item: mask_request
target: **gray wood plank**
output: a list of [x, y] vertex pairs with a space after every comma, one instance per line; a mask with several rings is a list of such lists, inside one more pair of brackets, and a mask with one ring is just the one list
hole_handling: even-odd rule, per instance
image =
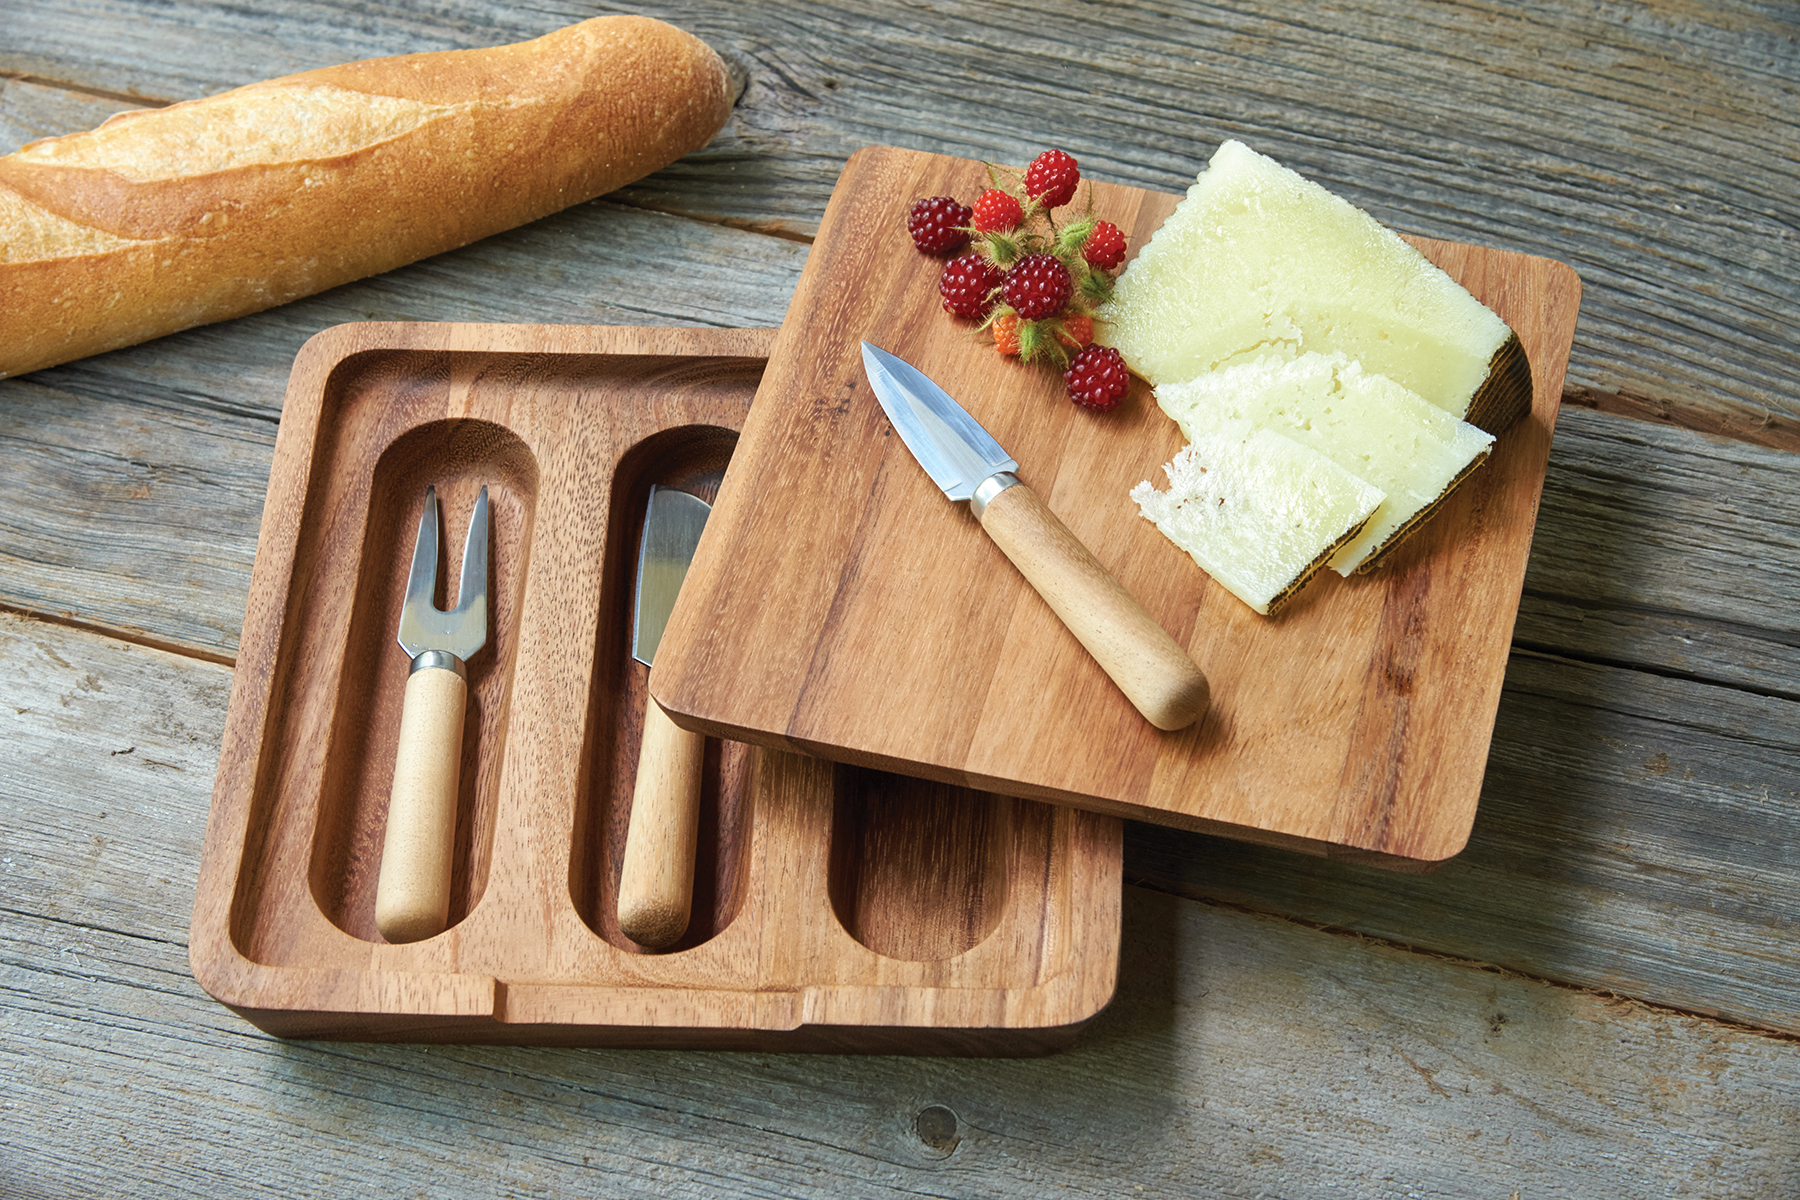
[[0, 153], [8, 153], [32, 140], [92, 128], [126, 106], [118, 97], [104, 97], [62, 86], [27, 79], [11, 78], [0, 72]]
[[1612, 418], [1577, 409], [1565, 409], [1559, 421], [1533, 543], [1514, 645], [1592, 661], [1706, 680], [1765, 694], [1800, 700], [1800, 472], [1794, 454], [1644, 422]]
[[1510, 666], [1475, 828], [1466, 851], [1427, 876], [1397, 876], [1362, 867], [1141, 826], [1127, 829], [1127, 878], [1188, 896], [1212, 899], [1536, 975], [1800, 1034], [1800, 740], [1800, 701], [1517, 652]]
[[[25, 1197], [383, 1194], [758, 1196], [1111, 1196], [1458, 1197], [1468, 1196], [1771, 1197], [1800, 1188], [1800, 1044], [1724, 1024], [1305, 928], [1295, 923], [1128, 888], [1119, 995], [1072, 1051], [1043, 1060], [997, 1061], [284, 1043], [264, 1036], [201, 994], [186, 971], [185, 933], [228, 674], [223, 667], [0, 614], [0, 957], [0, 1193]], [[920, 1137], [920, 1114], [941, 1107], [939, 1134]]]
[[1546, 479], [1541, 511], [1554, 515], [1546, 540], [1535, 541], [1528, 590], [1620, 607], [1691, 613], [1800, 641], [1800, 516], [1787, 496], [1800, 476], [1800, 459], [1794, 455], [1636, 421], [1597, 418], [1572, 410], [1560, 423], [1552, 454], [1557, 469]]
[[[1073, 1050], [1042, 1061], [947, 1060], [275, 1043], [193, 991], [179, 947], [22, 917], [0, 925], [0, 980], [8, 1005], [0, 1191], [22, 1197], [409, 1195], [764, 1197], [1109, 1197], [1138, 1194], [1211, 1198], [1554, 1196], [1772, 1198], [1800, 1187], [1792, 1129], [1800, 1094], [1795, 1045], [1683, 1016], [1357, 943], [1278, 922], [1128, 889], [1122, 994]], [[926, 1113], [947, 1132], [919, 1134]]]
[[[1574, 264], [1588, 288], [1570, 376], [1575, 385], [1686, 406], [1713, 424], [1746, 426], [1800, 414], [1800, 129], [1794, 97], [1800, 53], [1792, 7], [1744, 3], [1621, 10], [1599, 2], [1511, 5], [1501, 10], [1369, 0], [1298, 12], [1278, 4], [1089, 7], [1069, 1], [1022, 11], [1003, 2], [930, 9], [822, 2], [759, 6], [684, 0], [647, 9], [707, 38], [746, 72], [750, 84], [731, 123], [713, 146], [623, 194], [630, 202], [803, 235], [814, 229], [841, 162], [855, 148], [876, 141], [1018, 163], [1054, 140], [1100, 178], [1169, 190], [1183, 188], [1221, 138], [1239, 136], [1407, 231], [1545, 254]], [[560, 0], [522, 10], [456, 0], [423, 11], [321, 0], [243, 7], [178, 0], [30, 0], [10, 22], [0, 69], [172, 100], [348, 58], [515, 40], [594, 13], [596, 5]]]

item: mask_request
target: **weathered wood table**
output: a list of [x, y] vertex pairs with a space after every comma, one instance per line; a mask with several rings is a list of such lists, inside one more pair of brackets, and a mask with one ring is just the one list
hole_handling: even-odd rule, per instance
[[[33, 1197], [291, 1194], [594, 1195], [1800, 1196], [1800, 286], [1800, 19], [1785, 4], [1266, 4], [734, 3], [676, 0], [647, 9], [710, 40], [746, 83], [731, 123], [707, 149], [625, 191], [444, 257], [272, 311], [0, 384], [0, 1195]], [[1127, 829], [1124, 955], [1116, 999], [1069, 1052], [1022, 1061], [304, 1043], [269, 1038], [202, 994], [188, 971], [187, 922], [287, 368], [304, 339], [328, 325], [364, 319], [776, 326], [840, 165], [875, 141], [1013, 163], [1058, 144], [1096, 178], [1179, 191], [1225, 136], [1244, 139], [1409, 232], [1553, 256], [1577, 268], [1587, 289], [1479, 818], [1468, 851], [1432, 875], [1402, 876], [1138, 825]], [[289, 0], [10, 0], [0, 18], [0, 148], [91, 126], [110, 114], [357, 57], [518, 41], [611, 6]]]

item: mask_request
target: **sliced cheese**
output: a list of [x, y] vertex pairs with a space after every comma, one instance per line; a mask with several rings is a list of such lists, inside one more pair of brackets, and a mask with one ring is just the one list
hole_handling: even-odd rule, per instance
[[1158, 387], [1270, 354], [1292, 359], [1308, 352], [1341, 353], [1406, 386], [1455, 417], [1466, 416], [1498, 353], [1514, 339], [1506, 324], [1412, 246], [1353, 205], [1234, 140], [1222, 144], [1181, 203], [1119, 277], [1113, 300], [1103, 309], [1099, 340], [1118, 348], [1132, 369]]
[[1201, 569], [1260, 614], [1270, 615], [1309, 579], [1340, 545], [1354, 536], [1380, 505], [1385, 494], [1317, 453], [1269, 429], [1256, 429], [1241, 423], [1198, 434], [1165, 468], [1170, 490], [1160, 492], [1146, 480], [1130, 491], [1142, 514], [1194, 559]]
[[1373, 564], [1379, 555], [1398, 541], [1486, 457], [1494, 437], [1438, 409], [1396, 381], [1369, 371], [1342, 355], [1309, 353], [1290, 360], [1275, 356], [1239, 364], [1155, 389], [1158, 402], [1190, 441], [1244, 425], [1270, 429], [1318, 453], [1386, 495], [1361, 531], [1333, 553], [1328, 564], [1342, 575]]

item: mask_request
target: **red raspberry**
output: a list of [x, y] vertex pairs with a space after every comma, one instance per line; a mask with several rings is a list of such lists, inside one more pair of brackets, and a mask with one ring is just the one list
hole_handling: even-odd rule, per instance
[[992, 293], [1002, 284], [1002, 272], [978, 254], [967, 254], [951, 260], [946, 264], [940, 279], [939, 288], [945, 310], [953, 315], [967, 319], [981, 319], [995, 304]]
[[1020, 319], [1016, 313], [1003, 313], [994, 320], [991, 327], [996, 351], [1004, 355], [1015, 356], [1020, 353], [1019, 325]]
[[1064, 376], [1072, 400], [1076, 405], [1103, 412], [1114, 410], [1130, 389], [1130, 377], [1120, 352], [1112, 347], [1090, 345], [1075, 356]]
[[950, 197], [939, 196], [916, 201], [911, 208], [908, 220], [908, 230], [918, 249], [929, 255], [942, 256], [961, 250], [969, 242], [969, 235], [963, 228], [971, 222], [972, 210]]
[[1022, 207], [1018, 199], [1001, 190], [989, 189], [980, 196], [973, 208], [973, 225], [980, 232], [1007, 232], [1017, 227], [1023, 216]]
[[1023, 257], [1005, 274], [1002, 293], [1006, 303], [1016, 310], [1022, 319], [1035, 320], [1057, 314], [1068, 302], [1072, 288], [1069, 272], [1061, 262], [1050, 254], [1034, 254]]
[[1080, 178], [1077, 161], [1062, 150], [1052, 149], [1041, 153], [1028, 167], [1024, 179], [1025, 189], [1028, 195], [1040, 201], [1046, 209], [1066, 205], [1074, 196]]
[[1083, 246], [1082, 256], [1093, 267], [1109, 271], [1123, 261], [1126, 251], [1126, 242], [1122, 233], [1115, 224], [1105, 221], [1099, 221]]
[[1091, 317], [1083, 315], [1068, 315], [1061, 318], [1062, 329], [1058, 335], [1060, 340], [1067, 344], [1078, 348], [1087, 346], [1092, 342], [1094, 334], [1093, 321]]

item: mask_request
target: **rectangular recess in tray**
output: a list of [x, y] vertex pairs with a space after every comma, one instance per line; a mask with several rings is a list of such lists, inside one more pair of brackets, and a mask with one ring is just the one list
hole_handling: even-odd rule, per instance
[[[615, 900], [649, 675], [628, 653], [637, 541], [650, 486], [663, 483], [712, 498], [761, 378], [775, 331], [377, 323], [330, 328], [303, 347], [293, 368], [273, 464], [197, 891], [190, 955], [196, 978], [209, 993], [271, 1034], [302, 1038], [908, 1052], [1033, 1053], [1062, 1046], [1113, 994], [1120, 936], [1121, 828], [1118, 819], [729, 742], [708, 742], [693, 924], [671, 951], [650, 954], [618, 932]], [[426, 485], [442, 502], [447, 580], [460, 569], [461, 533], [484, 483], [494, 512], [489, 645], [471, 659], [449, 929], [421, 943], [388, 945], [373, 926], [374, 895], [408, 659], [394, 636]]]

